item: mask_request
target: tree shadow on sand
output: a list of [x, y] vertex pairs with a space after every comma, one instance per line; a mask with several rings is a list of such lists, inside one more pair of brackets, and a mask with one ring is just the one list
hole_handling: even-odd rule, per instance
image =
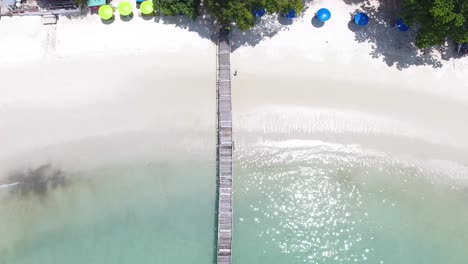
[[[293, 23], [293, 20], [280, 17], [276, 15], [270, 15], [258, 19], [254, 27], [247, 31], [243, 31], [234, 26], [232, 29], [231, 47], [233, 51], [242, 46], [255, 46], [265, 39], [271, 38], [279, 32], [283, 30], [287, 30], [288, 25]], [[215, 22], [216, 21], [206, 14], [201, 14], [195, 21], [185, 16], [156, 16], [153, 20], [157, 23], [169, 24], [192, 32], [196, 32], [201, 38], [209, 39], [215, 43], [216, 43], [221, 26]], [[301, 19], [301, 16], [294, 19]]]
[[214, 42], [217, 40], [217, 37], [219, 26], [216, 25], [213, 19], [211, 19], [209, 15], [205, 14], [201, 14], [195, 21], [186, 16], [181, 15], [179, 16], [155, 16], [153, 20], [157, 23], [169, 24], [186, 30], [190, 32], [194, 32], [198, 34], [202, 38], [209, 39]]
[[288, 30], [290, 25], [294, 24], [296, 21], [304, 19], [305, 10], [300, 15], [293, 19], [289, 19], [282, 16], [276, 14], [270, 15], [266, 15], [262, 18], [258, 18], [254, 27], [247, 31], [242, 31], [235, 27], [232, 31], [231, 47], [233, 51], [243, 46], [247, 46], [254, 47], [262, 41], [273, 37], [280, 32], [284, 30]]
[[271, 38], [279, 32], [288, 28], [279, 22], [276, 16], [269, 15], [259, 19], [258, 18], [255, 26], [251, 29], [247, 31], [243, 31], [237, 28], [232, 29], [231, 47], [232, 51], [233, 51], [243, 46], [247, 46], [254, 47], [262, 41], [266, 39]]
[[[389, 66], [394, 66], [400, 70], [413, 66], [424, 65], [428, 65], [434, 68], [442, 67], [442, 60], [453, 57], [449, 49], [441, 47], [430, 49], [421, 50], [415, 46], [416, 31], [413, 29], [407, 32], [400, 32], [394, 25], [399, 17], [398, 12], [400, 8], [395, 1], [381, 0], [379, 6], [371, 5], [369, 1], [362, 2], [358, 11], [366, 12], [370, 19], [368, 25], [362, 27], [354, 24], [353, 19], [354, 13], [350, 13], [350, 20], [348, 27], [355, 35], [355, 40], [361, 43], [368, 42], [372, 44], [372, 50], [370, 54], [373, 58], [382, 58], [385, 63]], [[357, 3], [353, 0], [348, 0], [344, 2]]]

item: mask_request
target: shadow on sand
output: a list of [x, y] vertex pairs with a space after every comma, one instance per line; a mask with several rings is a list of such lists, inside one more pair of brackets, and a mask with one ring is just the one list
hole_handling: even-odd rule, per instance
[[149, 21], [155, 19], [155, 16], [153, 15], [149, 15], [141, 14], [140, 17], [144, 20]]
[[[247, 31], [241, 31], [235, 27], [232, 33], [232, 38], [231, 42], [233, 51], [242, 46], [247, 46], [254, 47], [262, 41], [273, 37], [277, 34], [282, 31], [289, 30], [289, 26], [299, 21], [303, 20], [308, 8], [310, 7], [306, 4], [304, 11], [299, 14], [293, 19], [289, 19], [285, 17], [278, 14], [268, 15], [257, 19], [255, 25], [251, 30]], [[306, 3], [312, 1], [306, 0]]]
[[283, 30], [287, 30], [289, 28], [283, 24], [281, 24], [276, 16], [269, 15], [257, 19], [255, 27], [248, 31], [242, 31], [236, 28], [232, 29], [232, 37], [231, 42], [233, 51], [243, 46], [247, 46], [254, 47], [262, 41], [273, 37], [279, 32]]
[[157, 23], [170, 24], [175, 26], [186, 30], [191, 32], [195, 32], [202, 38], [209, 39], [214, 42], [216, 41], [219, 27], [214, 22], [208, 15], [202, 14], [194, 21], [186, 16], [155, 16], [153, 20]]
[[[442, 60], [453, 58], [452, 49], [443, 49], [439, 48], [429, 49], [422, 51], [414, 45], [415, 39], [415, 29], [405, 32], [400, 32], [394, 25], [399, 16], [398, 15], [399, 7], [396, 0], [380, 0], [380, 5], [376, 6], [371, 4], [369, 0], [343, 0], [348, 4], [360, 4], [359, 10], [368, 14], [370, 18], [369, 24], [363, 27], [354, 24], [352, 20], [355, 12], [350, 13], [349, 23], [342, 25], [353, 32], [355, 36], [355, 40], [360, 43], [368, 42], [372, 44], [372, 50], [369, 55], [376, 59], [382, 59], [388, 66], [395, 67], [400, 70], [413, 66], [423, 65], [427, 65], [437, 68], [442, 67]], [[299, 20], [303, 19], [304, 11], [300, 16], [291, 20], [277, 15], [268, 15], [257, 19], [255, 27], [248, 31], [242, 31], [236, 28], [232, 29], [232, 38], [231, 42], [233, 51], [243, 46], [247, 46], [254, 47], [262, 41], [273, 37], [281, 31], [288, 30], [290, 25]], [[215, 24], [209, 16], [205, 14], [200, 16], [195, 22], [184, 16], [170, 17], [156, 17], [154, 21], [166, 24], [171, 24], [189, 31], [197, 32], [201, 37], [215, 41], [218, 31], [219, 26]], [[316, 28], [322, 28], [326, 23], [319, 21], [315, 16], [310, 23]], [[438, 51], [442, 51], [440, 56]]]
[[315, 16], [311, 19], [311, 24], [316, 28], [320, 28], [324, 26], [325, 24], [326, 23], [320, 20]]
[[254, 47], [262, 41], [273, 37], [277, 34], [282, 31], [289, 30], [289, 26], [293, 24], [297, 21], [303, 20], [305, 12], [302, 12], [299, 16], [293, 19], [289, 19], [285, 17], [278, 15], [266, 15], [262, 18], [258, 18], [255, 25], [251, 30], [247, 31], [242, 31], [236, 28], [233, 29], [232, 34], [232, 38], [231, 42], [233, 51], [242, 46], [247, 46]]
[[[346, 4], [360, 5], [358, 9], [349, 14], [349, 23], [342, 26], [353, 32], [356, 41], [360, 43], [370, 42], [372, 49], [369, 55], [376, 59], [381, 59], [389, 66], [393, 66], [401, 70], [412, 66], [427, 65], [437, 68], [442, 67], [442, 60], [447, 60], [456, 57], [452, 48], [443, 47], [421, 50], [414, 45], [416, 35], [414, 28], [407, 32], [400, 32], [394, 25], [399, 16], [400, 7], [397, 0], [378, 0], [380, 5], [372, 5], [369, 0], [344, 0]], [[232, 31], [232, 50], [245, 46], [254, 47], [262, 41], [273, 37], [281, 31], [289, 29], [289, 25], [304, 19], [306, 10], [294, 19], [289, 19], [276, 15], [267, 15], [257, 19], [255, 27], [248, 31], [242, 31], [235, 27]], [[203, 13], [194, 21], [185, 16], [141, 16], [146, 20], [154, 20], [154, 22], [173, 25], [191, 32], [195, 32], [202, 38], [209, 39], [215, 43], [220, 27], [207, 13]], [[353, 24], [353, 16], [358, 10], [366, 13], [370, 19], [369, 24], [363, 27]], [[322, 28], [326, 23], [319, 21], [315, 16], [310, 22], [316, 28]], [[105, 24], [113, 24], [115, 17], [110, 21], [101, 21]], [[125, 21], [130, 21], [133, 17], [121, 19]]]
[[[272, 15], [257, 19], [255, 27], [248, 31], [242, 31], [235, 27], [232, 30], [232, 37], [231, 42], [233, 51], [242, 46], [255, 46], [265, 39], [272, 37], [282, 30], [287, 30], [288, 26], [293, 23], [295, 19], [301, 19], [300, 17], [293, 19], [289, 19], [273, 15]], [[155, 22], [159, 23], [175, 25], [175, 26], [192, 32], [196, 32], [201, 38], [209, 39], [215, 43], [216, 43], [219, 32], [220, 25], [216, 24], [214, 20], [207, 14], [202, 14], [194, 21], [185, 16], [156, 16], [154, 20]]]
[[294, 20], [294, 19], [289, 18], [282, 16], [280, 16], [278, 17], [278, 21], [281, 25], [285, 26], [289, 26], [293, 24]]
[[133, 11], [130, 15], [126, 16], [124, 16], [120, 15], [120, 19], [125, 22], [128, 22], [132, 20], [134, 16], [134, 12]]
[[109, 25], [115, 22], [115, 17], [114, 15], [111, 19], [107, 20], [101, 19], [101, 22], [106, 25]]
[[[400, 8], [396, 3], [398, 1], [393, 1], [381, 0], [378, 7], [372, 6], [369, 1], [361, 2], [360, 11], [365, 12], [370, 18], [368, 25], [363, 27], [356, 25], [353, 21], [354, 12], [350, 14], [350, 21], [347, 26], [355, 35], [355, 40], [361, 43], [368, 42], [372, 44], [372, 50], [370, 54], [373, 58], [382, 58], [385, 63], [389, 66], [394, 66], [400, 70], [413, 66], [424, 65], [428, 65], [437, 68], [442, 67], [442, 61], [436, 54], [436, 48], [422, 51], [414, 45], [416, 34], [414, 28], [407, 32], [401, 32], [394, 26], [397, 19]], [[442, 59], [448, 59], [454, 56], [450, 53], [450, 49], [443, 50], [439, 47], [441, 51]], [[344, 2], [354, 3], [358, 1], [348, 0]]]

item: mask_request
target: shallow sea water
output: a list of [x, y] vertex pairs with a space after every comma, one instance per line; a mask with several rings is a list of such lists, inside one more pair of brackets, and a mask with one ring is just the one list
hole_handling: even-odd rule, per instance
[[[272, 141], [236, 146], [233, 260], [234, 264], [279, 263], [339, 263], [464, 264], [468, 258], [466, 251], [468, 239], [468, 191], [448, 179], [442, 170], [422, 169], [420, 165], [396, 160], [379, 154], [362, 151], [359, 147], [325, 143], [291, 144], [287, 141]], [[5, 264], [160, 263], [214, 263], [215, 243], [215, 166], [211, 155], [190, 159], [186, 154], [182, 160], [105, 167], [76, 173], [76, 179], [70, 186], [56, 190], [43, 197], [13, 197], [3, 194], [0, 206], [0, 263]]]
[[80, 173], [76, 181], [68, 187], [51, 192], [42, 198], [35, 197], [21, 198], [4, 197], [0, 209], [0, 264], [38, 264], [129, 263], [212, 263], [214, 254], [215, 222], [215, 187], [216, 183], [214, 162], [186, 161], [181, 160], [176, 162], [153, 163], [148, 165], [141, 164], [99, 169]]
[[241, 147], [235, 172], [235, 206], [234, 263], [312, 263], [316, 264], [335, 263], [398, 263], [402, 264], [431, 263], [461, 264], [467, 262], [468, 256], [466, 249], [468, 242], [468, 189], [455, 187], [440, 170], [423, 169], [418, 166], [375, 154], [363, 152], [356, 147], [316, 142], [302, 146], [287, 147], [289, 142], [268, 142]]

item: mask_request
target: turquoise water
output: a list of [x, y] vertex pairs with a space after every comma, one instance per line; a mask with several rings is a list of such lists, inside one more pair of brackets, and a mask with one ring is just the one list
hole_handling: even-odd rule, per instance
[[[422, 166], [359, 150], [352, 147], [321, 143], [287, 147], [288, 142], [274, 142], [236, 146], [233, 260], [234, 264], [281, 263], [339, 263], [464, 264], [468, 258], [466, 247], [468, 239], [468, 191], [448, 179], [443, 170], [426, 169]], [[74, 172], [72, 185], [54, 190], [43, 197], [30, 197], [2, 195], [0, 206], [0, 264], [165, 263], [214, 263], [215, 244], [215, 167], [213, 155], [205, 155], [181, 153], [177, 161], [164, 161], [141, 164], [121, 164]]]
[[468, 241], [468, 189], [457, 188], [444, 180], [448, 177], [438, 170], [421, 169], [420, 167], [377, 155], [355, 152], [346, 148], [320, 144], [312, 146], [286, 148], [275, 143], [264, 146], [255, 145], [244, 147], [239, 156], [235, 185], [235, 212], [234, 263], [347, 263], [462, 264], [468, 260], [468, 252], [466, 248]]
[[94, 263], [211, 263], [214, 258], [215, 216], [215, 167], [213, 161], [205, 162], [186, 160], [181, 160], [176, 163], [164, 162], [147, 165], [140, 164], [97, 169], [74, 175], [77, 180], [68, 187], [54, 191], [42, 198], [35, 197], [5, 198], [0, 206], [0, 264], [63, 263], [75, 264]]

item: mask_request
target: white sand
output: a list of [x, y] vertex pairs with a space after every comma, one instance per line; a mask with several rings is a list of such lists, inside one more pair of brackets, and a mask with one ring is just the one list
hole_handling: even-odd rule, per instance
[[[386, 64], [390, 56], [372, 57], [374, 43], [358, 43], [353, 32], [347, 26], [350, 15], [357, 8], [340, 2], [313, 1], [303, 18], [299, 18], [285, 30], [280, 31], [272, 38], [266, 38], [255, 47], [245, 46], [234, 51], [232, 59], [233, 70], [237, 70], [238, 74], [233, 80], [234, 111], [235, 129], [237, 133], [249, 132], [250, 137], [267, 137], [270, 132], [273, 137], [312, 139], [319, 139], [346, 144], [361, 144], [367, 147], [405, 156], [409, 155], [427, 159], [455, 161], [467, 166], [468, 160], [468, 58], [442, 61], [443, 67], [435, 69], [431, 66], [410, 66], [401, 70], [397, 68], [399, 57], [391, 68]], [[321, 28], [314, 27], [311, 23], [314, 13], [321, 7], [328, 7], [332, 12], [332, 19]], [[411, 62], [410, 53], [403, 50], [398, 56], [403, 57], [402, 62]], [[389, 37], [405, 34], [389, 28]], [[261, 21], [259, 28], [266, 22], [271, 29], [279, 24]], [[250, 39], [236, 32], [233, 37]], [[391, 54], [390, 46], [385, 49], [384, 54]]]
[[[189, 147], [214, 150], [215, 100], [215, 46], [209, 39], [210, 32], [197, 23], [187, 24], [193, 31], [160, 22], [146, 21], [137, 16], [130, 23], [117, 20], [112, 25], [103, 25], [96, 15], [74, 19], [61, 18], [56, 26], [42, 26], [40, 19], [27, 17], [3, 18], [0, 23], [0, 36], [8, 41], [0, 41], [0, 74], [3, 82], [0, 88], [0, 159], [0, 172], [10, 169], [18, 154], [28, 158], [27, 165], [46, 161], [82, 165], [115, 156], [121, 160], [153, 156], [164, 151], [176, 137], [177, 132], [203, 137], [202, 143], [192, 143], [190, 136], [184, 139]], [[419, 155], [426, 159], [449, 160], [468, 166], [468, 121], [468, 59], [442, 61], [444, 67], [412, 66], [399, 71], [396, 63], [389, 67], [383, 57], [372, 58], [372, 43], [358, 43], [353, 32], [348, 29], [349, 13], [356, 9], [352, 6], [323, 0], [312, 3], [303, 17], [295, 19], [293, 24], [284, 28], [272, 38], [266, 38], [255, 47], [245, 46], [233, 51], [232, 69], [238, 71], [238, 76], [233, 77], [235, 132], [242, 136], [246, 130], [256, 137], [272, 133], [288, 138], [318, 139], [363, 145], [404, 155]], [[321, 5], [332, 10], [332, 19], [321, 28], [312, 27], [310, 20]], [[252, 38], [234, 32], [234, 42]], [[268, 22], [272, 28], [279, 24]]]
[[[0, 90], [0, 158], [0, 174], [16, 166], [33, 166], [47, 162], [69, 167], [94, 166], [104, 165], [104, 161], [115, 162], [130, 162], [148, 157], [159, 158], [171, 158], [172, 142], [184, 143], [184, 149], [196, 151], [207, 150], [214, 155], [216, 94], [215, 47], [210, 40], [199, 38], [198, 34], [177, 28], [172, 25], [163, 25], [135, 17], [133, 21], [127, 23], [117, 20], [113, 25], [103, 25], [95, 15], [83, 19], [71, 20], [61, 18], [55, 33], [55, 42], [48, 41], [47, 36], [34, 36], [27, 46], [43, 46], [47, 43], [53, 44], [18, 62], [13, 62], [13, 54], [5, 53], [1, 57], [0, 72], [3, 80]], [[0, 24], [0, 32], [14, 30], [3, 26], [16, 25], [16, 21], [35, 26], [42, 21], [28, 18], [7, 19]], [[27, 40], [29, 36], [17, 33], [16, 41]], [[51, 29], [36, 26], [44, 32]]]
[[[0, 64], [20, 63], [32, 61], [41, 60], [46, 52], [48, 33], [48, 28], [42, 25], [40, 17], [17, 17], [13, 18], [9, 17], [1, 17], [0, 24], [0, 34], [1, 38], [0, 47]], [[2, 74], [2, 79], [6, 78]]]

